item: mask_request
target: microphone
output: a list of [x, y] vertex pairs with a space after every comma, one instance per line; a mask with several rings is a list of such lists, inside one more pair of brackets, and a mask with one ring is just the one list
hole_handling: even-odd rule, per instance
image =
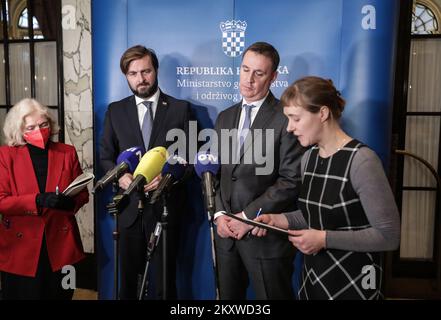
[[134, 190], [143, 185], [152, 181], [155, 177], [159, 175], [163, 166], [166, 161], [168, 154], [167, 150], [163, 147], [155, 147], [147, 152], [142, 158], [139, 163], [135, 170], [133, 175], [134, 179], [127, 189], [123, 193], [123, 197], [130, 195]]
[[206, 152], [199, 152], [195, 158], [195, 170], [198, 176], [202, 179], [204, 199], [205, 199], [205, 204], [208, 212], [212, 214], [215, 210], [215, 193], [213, 181], [213, 175], [216, 175], [220, 167], [217, 156]]
[[159, 184], [157, 189], [154, 192], [150, 200], [150, 204], [155, 204], [163, 193], [169, 190], [172, 185], [182, 179], [186, 172], [188, 167], [187, 162], [183, 158], [176, 155], [172, 155], [167, 161], [162, 169], [162, 179]]
[[110, 182], [121, 177], [124, 173], [128, 172], [132, 173], [135, 169], [140, 161], [141, 158], [144, 153], [144, 147], [133, 147], [125, 150], [119, 155], [116, 162], [117, 164], [114, 168], [108, 171], [96, 184], [92, 190], [93, 195], [97, 190], [101, 190], [105, 188]]

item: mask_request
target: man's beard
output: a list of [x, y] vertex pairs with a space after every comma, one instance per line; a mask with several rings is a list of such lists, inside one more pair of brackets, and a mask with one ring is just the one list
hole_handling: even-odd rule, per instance
[[156, 79], [153, 85], [149, 87], [146, 88], [145, 91], [140, 91], [131, 87], [129, 83], [129, 86], [130, 88], [134, 95], [135, 95], [141, 98], [148, 98], [152, 96], [157, 90], [158, 86], [158, 80]]

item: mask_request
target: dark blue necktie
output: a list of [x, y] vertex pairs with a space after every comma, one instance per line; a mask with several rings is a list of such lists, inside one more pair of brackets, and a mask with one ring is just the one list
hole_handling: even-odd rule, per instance
[[146, 108], [146, 112], [143, 119], [142, 126], [142, 133], [145, 149], [147, 152], [148, 148], [153, 124], [152, 107], [151, 109], [152, 102], [150, 101], [144, 101], [143, 104]]

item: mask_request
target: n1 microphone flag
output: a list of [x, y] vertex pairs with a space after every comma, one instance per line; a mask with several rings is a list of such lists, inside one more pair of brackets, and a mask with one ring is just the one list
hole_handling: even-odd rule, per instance
[[110, 182], [118, 178], [122, 175], [127, 172], [134, 173], [135, 169], [139, 163], [144, 152], [144, 148], [136, 146], [125, 150], [118, 156], [117, 161], [117, 165], [112, 169], [107, 172], [96, 184], [92, 191], [93, 194], [98, 190], [104, 189]]
[[117, 164], [124, 163], [128, 164], [128, 172], [133, 173], [138, 165], [142, 158], [142, 157], [145, 153], [144, 147], [142, 147], [136, 146], [138, 147], [133, 147], [128, 149], [124, 151], [118, 156], [117, 160]]

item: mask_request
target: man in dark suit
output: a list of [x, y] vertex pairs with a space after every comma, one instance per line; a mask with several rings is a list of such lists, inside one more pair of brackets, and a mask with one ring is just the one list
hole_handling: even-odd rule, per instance
[[[167, 132], [172, 129], [182, 129], [188, 135], [188, 128], [190, 117], [190, 106], [188, 102], [176, 99], [163, 93], [158, 87], [158, 59], [153, 50], [138, 45], [128, 49], [121, 58], [120, 65], [121, 70], [126, 77], [128, 84], [134, 95], [110, 104], [106, 113], [102, 139], [100, 147], [100, 158], [103, 169], [107, 171], [114, 167], [118, 155], [126, 149], [136, 146], [145, 146], [146, 150], [159, 146], [168, 147], [175, 141], [166, 141]], [[137, 210], [140, 195], [135, 192], [131, 195], [129, 205], [122, 211], [120, 221], [120, 263], [121, 267], [120, 278], [121, 285], [120, 294], [120, 299], [136, 299], [139, 286], [139, 279], [144, 271], [148, 239], [163, 211], [162, 204], [149, 205], [148, 193], [157, 188], [161, 177], [159, 176], [143, 187], [147, 196], [144, 200], [145, 204], [142, 215]], [[184, 188], [173, 188], [169, 198], [174, 201], [168, 201], [167, 264], [166, 270], [168, 282], [165, 297], [162, 279], [164, 269], [162, 265], [162, 238], [153, 256], [151, 265], [155, 273], [155, 298], [163, 298], [172, 299], [176, 298], [176, 286], [175, 282], [176, 264], [176, 254], [178, 235], [178, 219], [185, 207], [185, 198]], [[133, 180], [132, 174], [126, 172], [119, 180], [119, 187], [125, 191]], [[186, 156], [184, 151], [180, 156]]]
[[[216, 246], [217, 250], [220, 294], [220, 299], [245, 299], [247, 286], [250, 278], [257, 299], [294, 299], [291, 285], [294, 251], [283, 236], [270, 232], [266, 238], [257, 238], [249, 234], [252, 227], [222, 214], [222, 210], [253, 220], [258, 213], [272, 212], [279, 213], [294, 209], [298, 191], [296, 185], [300, 176], [300, 159], [304, 150], [297, 142], [295, 137], [286, 131], [287, 123], [282, 107], [270, 91], [271, 83], [277, 78], [277, 69], [280, 59], [277, 51], [272, 45], [258, 41], [245, 50], [240, 69], [240, 92], [243, 97], [243, 101], [221, 112], [217, 118], [215, 127], [217, 134], [221, 137], [221, 129], [237, 129], [237, 142], [221, 144], [219, 153], [222, 164], [216, 191], [216, 209], [215, 222], [217, 226]], [[270, 164], [266, 169], [253, 156], [258, 152], [262, 152]], [[221, 158], [226, 154], [232, 155], [231, 159]]]

